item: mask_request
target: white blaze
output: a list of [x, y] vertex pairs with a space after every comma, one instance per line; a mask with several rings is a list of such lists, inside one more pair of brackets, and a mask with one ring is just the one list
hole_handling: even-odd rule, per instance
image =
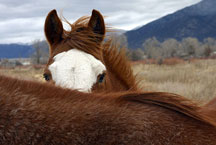
[[77, 49], [72, 49], [68, 51], [60, 53], [54, 57], [54, 62], [49, 66], [49, 70], [50, 70], [52, 75], [52, 79], [54, 80], [56, 85], [66, 88], [76, 89], [80, 91], [86, 92], [90, 92], [93, 85], [97, 80], [97, 76], [107, 69], [105, 67], [101, 62], [91, 55]]

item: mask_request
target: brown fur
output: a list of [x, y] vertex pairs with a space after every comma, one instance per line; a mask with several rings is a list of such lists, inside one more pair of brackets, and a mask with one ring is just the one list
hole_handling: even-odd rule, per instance
[[[103, 46], [103, 58], [107, 69], [115, 73], [113, 73], [115, 76], [117, 78], [113, 80], [117, 80], [117, 79], [122, 83], [118, 86], [124, 86], [123, 89], [118, 87], [117, 89], [120, 90], [138, 90], [138, 86], [136, 82], [135, 77], [131, 68], [131, 65], [126, 56], [126, 50], [122, 48], [123, 49], [118, 50], [118, 48], [119, 48], [117, 44], [113, 44], [111, 39], [109, 39]], [[114, 84], [115, 84], [115, 82], [111, 83]]]
[[59, 88], [52, 85], [26, 81], [22, 81], [6, 77], [0, 76], [0, 144], [9, 145], [19, 145], [36, 144], [45, 145], [49, 144], [56, 145], [103, 145], [107, 144], [116, 145], [165, 145], [216, 145], [216, 129], [215, 122], [210, 121], [208, 118], [198, 112], [199, 108], [188, 100], [184, 99], [180, 96], [174, 94], [164, 93], [148, 93], [128, 92], [101, 94], [93, 93], [89, 94], [71, 90]]
[[[70, 50], [71, 49], [76, 48], [92, 55], [103, 63], [104, 63], [107, 69], [105, 80], [103, 83], [97, 83], [93, 86], [92, 90], [93, 92], [108, 91], [113, 91], [134, 90], [138, 90], [138, 88], [129, 62], [127, 59], [123, 50], [118, 51], [117, 45], [113, 44], [111, 39], [103, 43], [103, 40], [105, 36], [105, 32], [110, 30], [106, 30], [104, 22], [103, 17], [97, 10], [93, 10], [91, 17], [82, 17], [72, 24], [65, 20], [71, 27], [71, 31], [67, 31], [63, 30], [62, 25], [59, 19], [55, 10], [49, 13], [46, 20], [45, 25], [45, 33], [48, 41], [50, 45], [50, 57], [46, 67], [44, 71], [46, 75], [47, 74], [51, 75], [48, 69], [49, 65], [53, 63], [53, 57], [59, 53]], [[99, 21], [100, 26], [98, 31], [93, 30], [94, 24], [95, 26], [98, 20]], [[62, 32], [61, 34], [57, 33], [57, 35], [49, 32], [54, 29], [62, 29], [61, 31], [59, 30], [58, 32]], [[57, 22], [51, 25], [50, 24], [50, 20], [54, 20]], [[53, 37], [57, 37], [55, 39]]]
[[201, 108], [200, 107], [200, 112], [208, 116], [213, 119], [214, 119], [215, 123], [216, 121], [216, 97], [214, 98], [209, 102]]

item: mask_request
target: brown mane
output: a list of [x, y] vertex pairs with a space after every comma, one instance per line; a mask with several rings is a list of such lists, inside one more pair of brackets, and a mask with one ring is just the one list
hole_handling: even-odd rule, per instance
[[215, 123], [216, 121], [216, 97], [211, 100], [206, 104], [200, 108], [200, 112], [208, 116], [213, 119], [214, 119]]
[[128, 101], [130, 101], [138, 103], [150, 104], [159, 106], [163, 108], [168, 108], [166, 109], [171, 110], [182, 114], [192, 118], [196, 120], [210, 124], [214, 126], [216, 125], [216, 122], [211, 118], [203, 113], [200, 113], [200, 108], [202, 108], [195, 103], [182, 96], [176, 94], [164, 92], [145, 92], [147, 93], [143, 93], [137, 94], [138, 93], [132, 94], [128, 94], [125, 96], [122, 97]]
[[115, 43], [115, 44], [112, 43], [112, 39], [110, 39], [104, 43], [103, 46], [103, 55], [104, 61], [107, 67], [117, 75], [116, 77], [120, 79], [126, 86], [127, 90], [138, 90], [138, 86], [135, 79], [136, 78], [133, 74], [133, 70], [131, 69], [131, 65], [127, 57], [126, 56], [126, 50], [123, 48], [119, 50], [118, 51], [119, 46]]
[[[88, 24], [90, 17], [88, 16], [84, 16], [80, 18], [72, 24], [70, 22], [65, 19], [64, 19], [71, 28], [71, 30], [69, 31], [64, 30], [63, 36], [62, 37], [67, 40], [71, 40], [66, 42], [72, 47], [70, 48], [76, 48], [81, 50], [87, 53], [91, 54], [97, 58], [98, 59], [103, 60], [101, 52], [102, 52], [101, 49], [102, 49], [100, 45], [95, 41], [95, 38], [100, 36], [102, 36], [98, 34], [88, 30]], [[84, 33], [80, 33], [80, 31], [81, 31]], [[79, 31], [77, 31], [77, 30], [82, 29]], [[85, 36], [88, 35], [88, 37]]]

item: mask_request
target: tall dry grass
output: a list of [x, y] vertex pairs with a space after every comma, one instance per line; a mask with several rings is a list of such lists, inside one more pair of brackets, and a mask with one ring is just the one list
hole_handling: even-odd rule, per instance
[[201, 103], [205, 103], [207, 102], [214, 97], [216, 97], [216, 60], [201, 60], [189, 63], [184, 63], [173, 65], [166, 65], [144, 64], [137, 64], [133, 66], [134, 74], [137, 74], [137, 78], [138, 80], [142, 80], [140, 84], [143, 88], [144, 91], [158, 91], [175, 93], [192, 99], [197, 101]]
[[38, 67], [30, 66], [26, 66], [28, 67], [23, 67], [7, 68], [0, 68], [0, 75], [4, 75], [17, 78], [19, 79], [28, 80], [38, 81], [42, 82], [44, 81], [43, 76], [43, 67]]

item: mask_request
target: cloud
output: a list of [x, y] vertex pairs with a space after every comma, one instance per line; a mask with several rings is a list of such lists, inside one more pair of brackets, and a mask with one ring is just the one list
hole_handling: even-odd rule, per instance
[[112, 26], [117, 28], [129, 30], [145, 24], [161, 17], [168, 14], [175, 12], [175, 11], [198, 2], [202, 0], [199, 0], [138, 0], [108, 0], [110, 1], [101, 0], [62, 0], [63, 1], [55, 0], [50, 1], [46, 0], [24, 0], [20, 1], [10, 0], [0, 0], [0, 43], [14, 43], [19, 42], [28, 43], [36, 39], [44, 39], [44, 35], [43, 28], [45, 18], [47, 14], [50, 10], [55, 9], [60, 13], [62, 12], [65, 18], [69, 20], [75, 20], [84, 15], [90, 15], [93, 8], [100, 11], [104, 16], [108, 16], [105, 22], [112, 25]]

